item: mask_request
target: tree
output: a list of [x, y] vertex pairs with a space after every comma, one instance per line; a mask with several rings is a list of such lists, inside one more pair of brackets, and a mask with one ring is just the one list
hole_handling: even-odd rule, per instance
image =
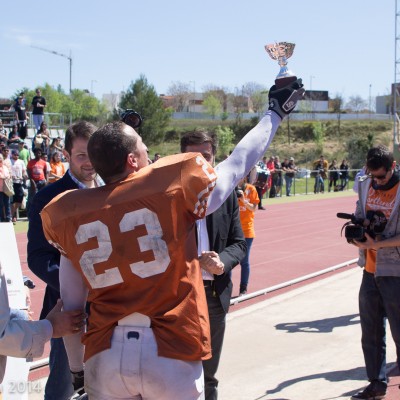
[[218, 98], [211, 94], [208, 94], [205, 98], [203, 102], [203, 105], [206, 110], [207, 113], [212, 116], [213, 119], [215, 119], [216, 115], [220, 114], [222, 110], [221, 104]]
[[218, 127], [214, 130], [218, 140], [218, 144], [219, 154], [222, 158], [228, 155], [231, 146], [235, 135], [231, 128], [227, 127], [216, 126]]
[[336, 94], [335, 98], [331, 101], [333, 113], [337, 113], [338, 127], [338, 137], [340, 136], [341, 118], [341, 113], [343, 112], [342, 108], [344, 103], [343, 97], [339, 94]]
[[354, 135], [350, 136], [346, 143], [347, 152], [349, 161], [352, 168], [361, 168], [365, 163], [365, 158], [368, 151], [373, 146], [374, 140], [374, 136], [372, 133], [368, 133], [365, 138], [365, 136]]
[[164, 138], [165, 132], [171, 117], [172, 112], [168, 109], [164, 109], [162, 101], [157, 94], [153, 85], [149, 84], [145, 75], [141, 75], [136, 81], [131, 83], [127, 91], [122, 97], [120, 103], [120, 107], [124, 109], [133, 109], [141, 114], [143, 118], [143, 122], [138, 130], [143, 139], [146, 144], [159, 144]]
[[265, 86], [255, 82], [248, 82], [243, 85], [242, 90], [242, 95], [246, 96], [249, 98], [254, 112], [259, 113], [263, 111], [267, 103], [268, 97], [268, 91]]
[[331, 104], [333, 113], [341, 113], [343, 110], [343, 106], [344, 102], [343, 98], [340, 94], [336, 94], [336, 96], [331, 100]]
[[258, 91], [260, 92], [256, 92], [251, 96], [251, 100], [253, 107], [253, 111], [259, 114], [263, 112], [268, 102], [268, 91]]
[[358, 114], [361, 111], [366, 108], [367, 104], [367, 102], [358, 95], [356, 96], [351, 96], [347, 104], [347, 107], [354, 111]]
[[228, 99], [229, 97], [227, 88], [218, 86], [212, 84], [208, 84], [202, 88], [204, 95], [204, 97], [207, 97], [208, 95], [212, 95], [219, 100], [223, 112], [227, 112], [228, 108]]
[[190, 91], [190, 86], [189, 84], [177, 81], [178, 82], [172, 82], [167, 91], [167, 95], [173, 96], [173, 105], [174, 109], [178, 112], [187, 111], [190, 103], [190, 99], [194, 97], [194, 93]]
[[239, 126], [240, 125], [242, 121], [242, 113], [247, 111], [247, 107], [248, 103], [247, 101], [247, 97], [246, 97], [242, 95], [237, 92], [237, 93], [231, 95], [231, 100], [236, 118], [236, 122]]
[[320, 122], [314, 122], [312, 123], [311, 123], [313, 134], [314, 141], [319, 151], [322, 152], [325, 136], [325, 126]]

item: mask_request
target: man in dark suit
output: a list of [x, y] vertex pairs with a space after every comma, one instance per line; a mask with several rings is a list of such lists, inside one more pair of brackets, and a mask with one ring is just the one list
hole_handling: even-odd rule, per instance
[[[89, 160], [87, 152], [87, 142], [97, 127], [87, 122], [81, 121], [72, 125], [67, 129], [65, 137], [65, 155], [69, 164], [69, 169], [61, 179], [45, 187], [37, 193], [33, 199], [29, 212], [28, 247], [28, 266], [37, 276], [47, 284], [40, 319], [44, 318], [57, 302], [60, 297], [59, 275], [60, 255], [59, 251], [49, 243], [44, 236], [40, 214], [42, 210], [54, 197], [67, 190], [93, 187], [102, 182], [97, 180], [97, 176]], [[73, 393], [73, 389], [67, 356], [62, 338], [57, 339], [51, 339], [50, 364], [50, 372], [45, 390], [45, 400], [68, 400]]]
[[[197, 221], [197, 239], [200, 264], [203, 270], [203, 278], [209, 312], [211, 333], [212, 358], [203, 362], [205, 382], [205, 400], [216, 400], [218, 395], [217, 389], [218, 381], [215, 376], [219, 363], [225, 331], [226, 317], [229, 308], [232, 291], [231, 270], [242, 260], [246, 253], [246, 244], [241, 226], [237, 198], [233, 191], [220, 208], [203, 220]], [[186, 133], [181, 139], [181, 152], [199, 152], [210, 164], [214, 165], [217, 146], [215, 138], [207, 132], [202, 130], [197, 130]]]

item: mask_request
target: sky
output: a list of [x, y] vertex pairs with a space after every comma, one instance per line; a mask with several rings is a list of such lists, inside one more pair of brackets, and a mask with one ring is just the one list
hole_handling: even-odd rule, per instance
[[23, 1], [18, 3], [4, 2], [1, 7], [2, 21], [0, 28], [0, 98], [12, 96], [16, 91], [24, 87], [32, 89], [45, 83], [55, 87], [60, 84], [67, 93], [69, 89], [69, 60], [31, 46], [39, 47], [72, 57], [72, 88], [87, 89], [99, 98], [105, 93], [125, 91], [142, 73], [159, 94], [166, 94], [172, 82], [185, 82], [198, 93], [208, 84], [223, 86], [233, 92], [249, 81], [270, 87], [279, 71], [278, 63], [270, 58], [264, 49], [265, 44], [282, 41], [293, 42], [296, 46], [287, 66], [302, 80], [307, 89], [329, 91], [329, 97], [341, 96], [347, 99], [351, 96], [360, 96], [367, 101], [375, 96], [388, 94], [395, 75], [394, 59], [395, 45], [395, 5], [397, 0], [289, 0], [283, 1], [255, 0], [241, 1], [203, 0], [194, 2], [179, 0], [113, 0], [72, 0], [61, 2], [57, 0]]

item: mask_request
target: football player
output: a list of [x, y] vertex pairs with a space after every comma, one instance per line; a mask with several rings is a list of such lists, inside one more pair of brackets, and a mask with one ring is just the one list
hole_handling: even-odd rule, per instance
[[88, 300], [91, 304], [87, 333], [83, 336], [84, 351], [79, 333], [65, 340], [71, 370], [76, 380], [82, 381], [83, 362], [85, 361], [85, 388], [91, 400], [98, 400], [119, 398], [174, 399], [203, 399], [203, 381], [201, 360], [210, 358], [210, 336], [207, 309], [195, 238], [195, 221], [216, 210], [229, 195], [241, 177], [247, 173], [268, 147], [283, 117], [294, 109], [297, 99], [304, 94], [300, 79], [281, 89], [271, 88], [269, 110], [257, 126], [251, 130], [238, 145], [230, 157], [218, 166], [219, 181], [215, 190], [216, 175], [213, 169], [199, 153], [189, 153], [165, 157], [148, 166], [147, 148], [133, 128], [120, 122], [105, 125], [93, 134], [88, 145], [88, 152], [93, 166], [106, 183], [104, 187], [81, 191], [70, 191], [55, 199], [41, 212], [46, 238], [63, 253], [60, 273], [61, 295], [66, 310], [82, 305]]

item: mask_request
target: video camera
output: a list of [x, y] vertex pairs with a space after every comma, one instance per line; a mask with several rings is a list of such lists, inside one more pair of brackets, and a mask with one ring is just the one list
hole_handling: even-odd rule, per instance
[[348, 243], [350, 243], [355, 240], [362, 242], [366, 241], [365, 233], [372, 234], [368, 229], [364, 227], [364, 219], [356, 218], [354, 214], [341, 213], [337, 213], [338, 218], [350, 220], [350, 221], [344, 224], [341, 231], [341, 236], [343, 233], [343, 229], [345, 234], [345, 238], [347, 239]]
[[139, 113], [131, 109], [127, 109], [120, 114], [120, 117], [121, 121], [135, 129], [139, 128], [142, 123], [143, 119]]
[[235, 187], [235, 191], [237, 198], [239, 198], [243, 197], [243, 194], [245, 190], [246, 186], [246, 184], [241, 185], [243, 186], [237, 186]]
[[375, 240], [378, 236], [382, 234], [387, 224], [387, 219], [383, 212], [379, 210], [368, 210], [365, 219], [361, 218], [356, 218], [354, 214], [341, 213], [337, 213], [337, 217], [340, 218], [350, 220], [350, 221], [344, 224], [341, 232], [345, 231], [345, 237], [350, 244], [354, 239], [361, 242], [366, 241], [365, 232]]

